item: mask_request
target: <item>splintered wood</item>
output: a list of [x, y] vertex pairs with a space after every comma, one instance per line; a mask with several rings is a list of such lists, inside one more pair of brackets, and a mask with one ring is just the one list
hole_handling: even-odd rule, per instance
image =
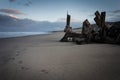
[[[81, 33], [79, 33], [72, 31], [72, 27], [70, 27], [70, 22], [71, 16], [67, 14], [66, 25], [64, 30], [65, 34], [64, 37], [59, 41], [64, 42], [77, 42], [75, 43], [80, 44], [84, 42], [85, 43], [97, 42], [108, 43], [120, 43], [120, 22], [116, 23], [118, 24], [117, 27], [115, 23], [114, 25], [110, 27], [108, 25], [107, 26], [105, 22], [106, 12], [101, 12], [101, 15], [98, 10], [97, 12], [96, 10], [95, 15], [94, 21], [95, 21], [97, 26], [92, 26], [88, 20], [87, 18], [83, 23], [82, 29]], [[113, 34], [117, 36], [116, 37], [114, 36], [113, 35]], [[98, 30], [95, 30], [96, 29]]]

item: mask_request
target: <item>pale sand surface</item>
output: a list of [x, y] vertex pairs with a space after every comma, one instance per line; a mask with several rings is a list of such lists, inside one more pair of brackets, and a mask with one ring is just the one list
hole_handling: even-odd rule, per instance
[[76, 45], [75, 43], [69, 42], [59, 42], [59, 40], [63, 37], [64, 33], [60, 32], [59, 32], [47, 35], [30, 36], [28, 37], [15, 38], [5, 39], [0, 39], [0, 80], [120, 80], [120, 46], [118, 45], [104, 44], [92, 44]]

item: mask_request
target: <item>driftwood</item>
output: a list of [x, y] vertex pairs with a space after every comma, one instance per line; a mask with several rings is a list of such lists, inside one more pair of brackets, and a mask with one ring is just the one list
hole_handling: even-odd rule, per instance
[[71, 32], [72, 31], [72, 27], [70, 27], [70, 22], [71, 16], [67, 13], [66, 26], [64, 30], [64, 32]]
[[63, 42], [75, 41], [75, 38], [82, 38], [83, 35], [79, 33], [71, 32], [66, 32], [64, 36], [60, 41]]
[[83, 40], [82, 37], [84, 36], [80, 33], [77, 33], [72, 31], [72, 27], [70, 27], [70, 21], [71, 17], [68, 13], [67, 15], [66, 24], [64, 31], [65, 33], [64, 37], [59, 41], [64, 42], [74, 42], [80, 40], [78, 41]]
[[108, 28], [107, 35], [109, 39], [106, 39], [109, 40], [110, 43], [115, 43], [120, 44], [120, 22], [118, 22], [114, 23], [109, 29]]
[[99, 36], [101, 39], [101, 41], [104, 41], [106, 37], [106, 35], [107, 29], [106, 31], [107, 27], [105, 24], [105, 20], [106, 12], [101, 12], [101, 15], [97, 10], [95, 13], [95, 18], [94, 19], [97, 25], [98, 25], [99, 31]]
[[97, 23], [95, 24], [99, 27], [95, 27], [98, 28], [98, 31], [95, 31], [94, 26], [93, 28], [87, 19], [83, 22], [82, 31], [81, 33], [77, 33], [73, 31], [72, 32], [72, 27], [70, 27], [70, 20], [71, 16], [67, 14], [66, 26], [64, 30], [65, 34], [64, 37], [59, 41], [64, 42], [77, 42], [75, 43], [80, 44], [84, 42], [87, 43], [95, 42], [110, 43], [119, 43], [120, 45], [120, 22], [116, 23], [111, 27], [108, 26], [108, 24], [107, 26], [105, 22], [106, 12], [101, 12], [101, 14], [97, 11], [95, 12], [95, 16], [94, 21]]
[[81, 33], [77, 33], [71, 30], [73, 29], [70, 27], [70, 23], [69, 20], [70, 22], [69, 18], [70, 20], [70, 15], [67, 14], [66, 26], [64, 30], [65, 34], [64, 37], [59, 41], [64, 42], [77, 42], [75, 43], [80, 44], [84, 42], [84, 43], [88, 43], [92, 41], [93, 39], [94, 32], [93, 29], [90, 24], [88, 20], [86, 19], [83, 23], [82, 32]]
[[118, 22], [114, 24], [112, 24], [114, 25], [109, 28], [105, 23], [105, 20], [106, 12], [101, 12], [101, 15], [97, 10], [95, 13], [96, 17], [94, 19], [96, 23], [97, 24], [99, 29], [99, 33], [98, 37], [99, 37], [101, 42], [106, 43], [120, 43], [120, 22]]

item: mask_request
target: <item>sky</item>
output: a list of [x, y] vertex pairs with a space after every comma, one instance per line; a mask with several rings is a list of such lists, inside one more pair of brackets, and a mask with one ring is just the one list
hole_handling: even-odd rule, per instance
[[0, 0], [0, 14], [8, 15], [15, 18], [26, 18], [38, 21], [47, 21], [54, 22], [61, 21], [59, 22], [65, 21], [67, 12], [71, 15], [72, 19], [72, 22], [81, 22], [87, 19], [91, 22], [94, 22], [94, 19], [93, 21], [95, 11], [97, 10], [101, 12], [102, 11], [106, 11], [107, 13], [107, 21], [120, 21], [120, 0]]

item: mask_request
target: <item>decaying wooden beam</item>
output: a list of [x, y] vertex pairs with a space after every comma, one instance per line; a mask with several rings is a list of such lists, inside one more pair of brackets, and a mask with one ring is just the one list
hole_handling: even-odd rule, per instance
[[71, 15], [70, 15], [67, 13], [66, 25], [64, 31], [65, 32], [70, 32], [72, 30], [72, 26], [71, 28], [70, 25]]
[[68, 13], [67, 15], [66, 25], [69, 26], [70, 26], [70, 21], [71, 17]]
[[87, 18], [83, 23], [82, 30], [82, 34], [85, 35], [89, 34], [91, 30], [90, 22], [89, 22]]
[[96, 23], [98, 26], [99, 28], [101, 25], [101, 15], [97, 10], [95, 13], [95, 18], [94, 19]]
[[[105, 43], [115, 43], [120, 44], [120, 26], [119, 28], [120, 22], [116, 23], [111, 27], [108, 27], [105, 22], [106, 12], [103, 12], [99, 13], [99, 11], [96, 11], [95, 13], [95, 17], [94, 19], [98, 27], [94, 26], [95, 27], [91, 26], [90, 22], [86, 19], [83, 23], [82, 30], [82, 32], [80, 33], [73, 32], [71, 27], [70, 26], [70, 20], [71, 16], [67, 14], [66, 25], [64, 30], [65, 34], [64, 37], [59, 41], [64, 42], [77, 42], [75, 43], [80, 44], [84, 42], [87, 43], [95, 42], [102, 43], [100, 42]], [[97, 30], [94, 29], [98, 28], [97, 29]]]
[[101, 15], [97, 10], [95, 13], [95, 18], [94, 19], [97, 25], [98, 25], [100, 38], [104, 41], [106, 36], [106, 27], [105, 22], [106, 12], [101, 12]]
[[107, 34], [106, 28], [107, 28], [105, 24], [105, 20], [106, 12], [101, 12], [101, 24], [102, 30], [101, 28], [102, 39], [104, 40], [106, 37], [106, 32]]
[[83, 23], [82, 33], [77, 33], [72, 31], [66, 32], [64, 36], [60, 41], [63, 42], [76, 42], [77, 44], [81, 44], [83, 42], [89, 42], [90, 41], [92, 37], [91, 26], [88, 20], [86, 19]]
[[76, 40], [76, 38], [81, 38], [83, 35], [79, 33], [73, 32], [66, 32], [64, 36], [60, 41], [63, 42], [75, 42]]
[[106, 12], [101, 12], [101, 27], [105, 27], [105, 22]]
[[[70, 20], [71, 16], [67, 14], [66, 25], [65, 29], [64, 30], [65, 34], [61, 40], [60, 41], [62, 42], [66, 42], [70, 41], [74, 42], [76, 38], [80, 38], [82, 36], [81, 33], [77, 33], [72, 31], [72, 27], [70, 27]], [[86, 22], [88, 23], [87, 20]]]

